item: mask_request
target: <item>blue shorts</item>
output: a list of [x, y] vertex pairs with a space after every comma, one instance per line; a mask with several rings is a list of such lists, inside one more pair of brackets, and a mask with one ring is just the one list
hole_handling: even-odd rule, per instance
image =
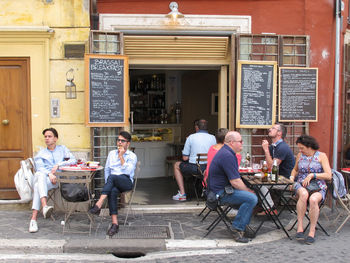
[[[180, 166], [180, 170], [183, 175], [191, 175], [193, 174], [200, 175], [197, 164], [193, 164], [188, 162], [181, 162], [179, 168]], [[204, 171], [206, 168], [206, 164], [201, 164], [201, 169], [204, 173]]]

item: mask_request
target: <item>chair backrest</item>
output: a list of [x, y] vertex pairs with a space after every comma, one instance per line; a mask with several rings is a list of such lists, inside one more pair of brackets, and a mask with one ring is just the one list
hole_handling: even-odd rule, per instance
[[202, 171], [201, 167], [201, 163], [205, 162], [206, 164], [207, 160], [207, 153], [198, 153], [197, 156], [196, 164], [197, 164], [199, 172], [200, 172], [203, 177], [204, 175], [205, 170]]
[[207, 153], [198, 153], [197, 155], [197, 159], [196, 161], [199, 165], [200, 163], [201, 162], [207, 162]]
[[141, 169], [141, 161], [138, 161], [136, 165], [135, 171], [134, 174], [134, 181], [137, 180], [138, 176], [139, 177]]
[[332, 170], [332, 182], [333, 188], [332, 195], [333, 193], [333, 198], [338, 199], [339, 197], [341, 198], [346, 195], [347, 191], [345, 185], [343, 175], [339, 172], [333, 169]]

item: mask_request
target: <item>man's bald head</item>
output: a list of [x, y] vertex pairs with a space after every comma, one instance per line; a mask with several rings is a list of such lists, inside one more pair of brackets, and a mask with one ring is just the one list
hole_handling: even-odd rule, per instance
[[242, 138], [239, 132], [234, 131], [230, 131], [226, 134], [225, 139], [225, 143], [235, 152], [239, 152], [241, 151], [243, 146], [242, 145], [243, 143]]
[[234, 141], [241, 140], [241, 136], [239, 132], [234, 131], [230, 131], [226, 134], [225, 139], [225, 143], [230, 143], [228, 142]]

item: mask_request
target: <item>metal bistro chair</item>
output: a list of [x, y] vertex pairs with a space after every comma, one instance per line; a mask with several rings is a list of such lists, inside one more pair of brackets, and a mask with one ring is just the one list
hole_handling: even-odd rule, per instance
[[204, 174], [205, 170], [202, 170], [201, 166], [201, 162], [207, 162], [207, 153], [198, 153], [197, 156], [196, 164], [198, 168], [198, 174], [192, 174], [192, 175], [194, 178], [193, 182], [193, 186], [195, 193], [197, 201], [197, 205], [199, 205], [199, 196], [197, 190], [197, 184], [199, 183], [201, 187], [204, 176]]
[[124, 226], [126, 225], [129, 214], [132, 204], [134, 195], [136, 190], [137, 182], [140, 173], [140, 169], [141, 163], [142, 162], [138, 161], [136, 167], [133, 180], [134, 178], [133, 188], [129, 191], [128, 191], [121, 193], [121, 200], [123, 200], [126, 207], [126, 214], [124, 222]]
[[208, 236], [221, 221], [225, 224], [230, 233], [232, 232], [231, 225], [232, 224], [231, 220], [227, 216], [229, 212], [233, 209], [239, 210], [240, 205], [236, 205], [230, 204], [221, 203], [219, 199], [216, 209], [210, 208], [210, 206], [206, 206], [209, 210], [204, 219], [208, 216], [208, 214], [214, 211], [217, 213], [217, 217], [214, 220], [207, 228], [208, 232], [206, 233], [204, 237]]
[[[319, 205], [319, 209], [321, 215], [322, 208], [323, 208], [326, 202], [328, 196], [332, 196], [333, 186], [333, 185], [332, 181], [326, 181], [327, 185], [327, 189], [326, 193], [325, 200], [320, 202]], [[304, 230], [304, 232], [307, 230], [310, 224], [309, 209], [309, 204], [306, 209], [306, 211], [305, 216], [308, 221], [308, 223]], [[318, 227], [328, 236], [330, 236], [320, 223], [318, 219], [317, 221], [316, 228], [317, 231]], [[298, 221], [297, 222], [297, 218], [294, 223], [293, 222], [292, 226], [287, 230], [290, 231], [294, 228]], [[296, 206], [297, 200], [293, 198], [289, 199], [292, 200], [295, 202], [295, 206]]]
[[[332, 170], [333, 176], [332, 183], [333, 181], [333, 194], [334, 202], [335, 206], [339, 213], [335, 219], [334, 218], [334, 223], [336, 223], [340, 217], [345, 216], [345, 218], [335, 232], [338, 233], [345, 224], [350, 218], [350, 194], [346, 188], [341, 189], [340, 182], [343, 176], [343, 175], [336, 171]], [[338, 177], [339, 184], [338, 186], [335, 182], [336, 176]], [[341, 208], [342, 209], [338, 209], [337, 204], [340, 204]]]
[[[89, 228], [89, 235], [91, 235], [91, 231], [94, 221], [92, 216], [88, 212], [88, 210], [91, 206], [92, 200], [93, 200], [91, 192], [91, 185], [94, 174], [94, 172], [88, 171], [74, 171], [70, 172], [66, 171], [67, 172], [61, 172], [57, 173], [57, 180], [59, 184], [59, 188], [61, 189], [62, 198], [66, 200], [66, 204], [64, 205], [65, 215], [63, 227], [63, 235], [66, 231], [67, 224], [70, 229], [70, 219], [72, 214], [79, 213], [85, 214], [88, 218], [90, 223]], [[71, 201], [66, 198], [62, 192], [62, 184], [67, 184], [76, 185], [77, 188], [87, 189], [87, 193], [86, 200], [78, 201]], [[77, 211], [78, 204], [83, 204], [82, 211]], [[77, 233], [81, 233], [83, 231], [76, 231]]]

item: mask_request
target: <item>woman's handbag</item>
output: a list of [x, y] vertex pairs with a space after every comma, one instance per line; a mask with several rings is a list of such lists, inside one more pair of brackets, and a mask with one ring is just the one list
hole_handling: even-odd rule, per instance
[[309, 193], [310, 196], [313, 193], [320, 191], [321, 189], [318, 184], [316, 180], [317, 179], [312, 179], [309, 183], [309, 184], [306, 188]]
[[[315, 178], [311, 180], [310, 180], [309, 184], [306, 188], [309, 193], [309, 195], [310, 197], [312, 193], [320, 191], [321, 189], [318, 184], [316, 179]], [[308, 167], [308, 173], [310, 173], [310, 165], [313, 159], [314, 159], [314, 155], [313, 155], [309, 162]]]

